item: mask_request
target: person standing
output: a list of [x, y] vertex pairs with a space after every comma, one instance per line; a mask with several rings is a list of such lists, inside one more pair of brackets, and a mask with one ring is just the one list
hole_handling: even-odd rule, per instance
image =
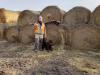
[[42, 50], [43, 43], [43, 39], [46, 38], [46, 27], [43, 21], [43, 17], [41, 16], [40, 15], [36, 23], [34, 23], [34, 27], [35, 39], [35, 45], [34, 50]]

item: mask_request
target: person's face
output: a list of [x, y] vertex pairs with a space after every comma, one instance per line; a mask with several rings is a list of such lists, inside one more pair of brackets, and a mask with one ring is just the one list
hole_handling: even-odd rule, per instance
[[39, 16], [39, 21], [42, 22], [43, 20], [42, 21], [42, 16]]

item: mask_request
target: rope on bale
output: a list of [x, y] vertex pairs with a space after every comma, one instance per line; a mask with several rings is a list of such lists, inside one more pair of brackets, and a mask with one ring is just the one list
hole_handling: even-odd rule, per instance
[[72, 25], [83, 24], [87, 24], [89, 22], [90, 18], [90, 14], [91, 14], [90, 10], [86, 9], [88, 8], [80, 7], [75, 7], [73, 8], [67, 12], [65, 13], [63, 23], [67, 24], [68, 25]]
[[61, 22], [63, 20], [63, 16], [65, 12], [60, 9], [59, 7], [55, 6], [49, 6], [45, 8], [44, 8], [40, 14], [41, 15], [43, 16], [44, 20], [45, 23], [53, 21], [57, 21]]
[[37, 19], [39, 15], [39, 12], [27, 10], [25, 10], [21, 12], [18, 18], [18, 22], [17, 20], [19, 26], [29, 25], [30, 24], [34, 24], [34, 23]]

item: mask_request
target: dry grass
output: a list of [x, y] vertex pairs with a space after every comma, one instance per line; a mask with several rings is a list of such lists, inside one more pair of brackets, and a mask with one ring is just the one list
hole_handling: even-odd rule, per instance
[[33, 49], [33, 44], [28, 45], [18, 44], [10, 44], [6, 42], [0, 42], [0, 69], [2, 73], [2, 70], [5, 74], [6, 75], [37, 75], [100, 75], [99, 70], [100, 72], [100, 51], [89, 51], [83, 50], [85, 51], [77, 50], [55, 50], [51, 52], [43, 51], [39, 51], [35, 52], [31, 50]]

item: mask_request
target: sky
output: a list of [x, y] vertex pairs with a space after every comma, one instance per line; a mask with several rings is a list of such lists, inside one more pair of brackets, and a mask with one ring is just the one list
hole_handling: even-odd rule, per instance
[[5, 8], [11, 10], [20, 11], [28, 9], [29, 10], [40, 11], [46, 7], [47, 6], [55, 5], [62, 9], [63, 10], [67, 11], [71, 9], [76, 6], [83, 6], [91, 10], [92, 12], [99, 4], [100, 6], [100, 0], [0, 0], [0, 8]]

